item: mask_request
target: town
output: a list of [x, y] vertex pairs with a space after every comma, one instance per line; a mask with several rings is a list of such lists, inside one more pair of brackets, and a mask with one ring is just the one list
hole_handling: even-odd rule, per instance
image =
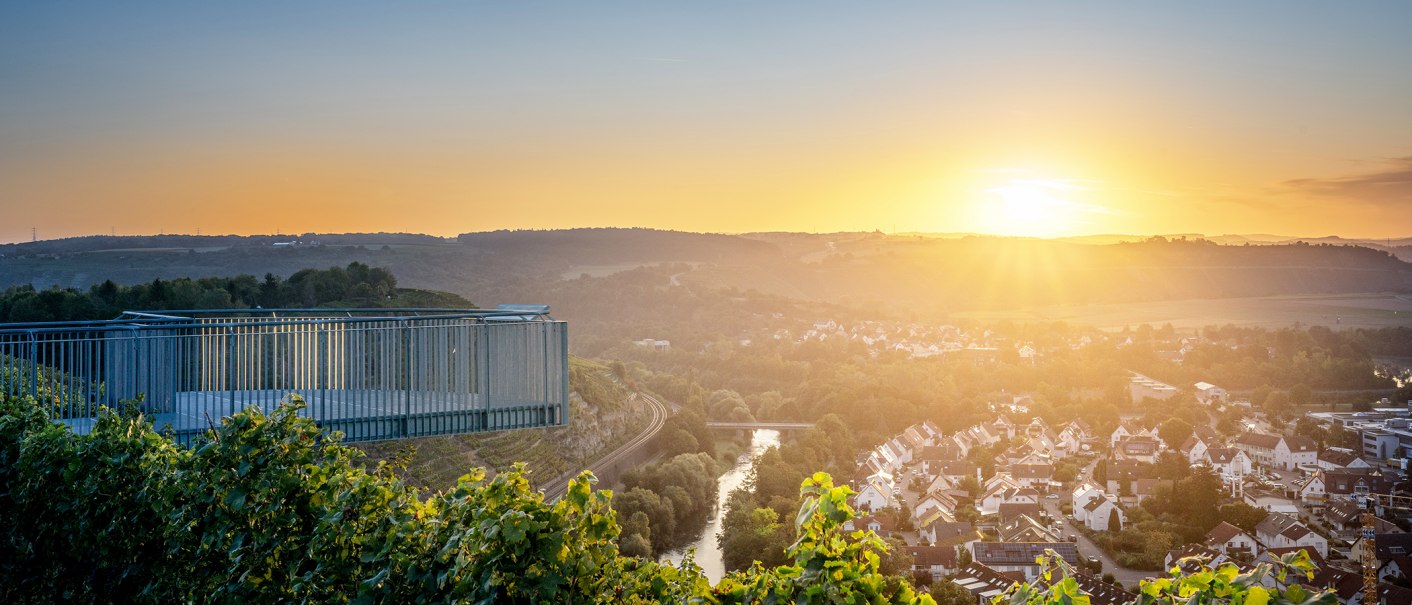
[[[1367, 573], [1377, 582], [1380, 602], [1390, 605], [1412, 604], [1412, 533], [1408, 533], [1412, 500], [1401, 492], [1412, 436], [1412, 400], [1401, 406], [1384, 399], [1366, 412], [1309, 412], [1296, 423], [1278, 424], [1218, 386], [1201, 381], [1183, 389], [1134, 373], [1128, 386], [1134, 403], [1154, 403], [1186, 392], [1193, 396], [1211, 422], [1190, 428], [1178, 443], [1163, 426], [1144, 426], [1137, 416], [1124, 416], [1115, 427], [1099, 429], [1079, 417], [1055, 426], [1029, 413], [1024, 396], [992, 406], [993, 419], [947, 435], [929, 421], [914, 425], [862, 455], [852, 481], [854, 506], [861, 514], [850, 526], [904, 542], [918, 583], [953, 582], [984, 604], [1017, 581], [1044, 583], [1038, 556], [1053, 552], [1077, 569], [1076, 579], [1095, 605], [1131, 602], [1138, 582], [1193, 556], [1213, 565], [1231, 561], [1243, 570], [1301, 550], [1319, 570], [1312, 578], [1288, 577], [1286, 582], [1331, 589], [1348, 605], [1363, 603]], [[1143, 530], [1174, 507], [1193, 509], [1186, 535]], [[1217, 420], [1230, 412], [1242, 416], [1233, 432]], [[1325, 444], [1303, 433], [1348, 435], [1342, 442], [1326, 439]], [[1268, 587], [1286, 588], [1273, 577], [1265, 578]]]

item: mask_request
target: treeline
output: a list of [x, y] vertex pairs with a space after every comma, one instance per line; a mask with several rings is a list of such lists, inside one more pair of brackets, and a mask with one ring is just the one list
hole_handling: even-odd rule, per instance
[[1351, 390], [1395, 388], [1392, 378], [1377, 375], [1375, 356], [1412, 356], [1412, 329], [1401, 327], [1370, 329], [1334, 330], [1321, 326], [1271, 330], [1250, 327], [1214, 326], [1202, 330], [1202, 342], [1184, 355], [1179, 363], [1163, 359], [1156, 351], [1169, 345], [1153, 338], [1161, 332], [1140, 329], [1130, 333], [1134, 341], [1128, 353], [1133, 360], [1133, 368], [1185, 389], [1198, 381], [1210, 382], [1228, 389], [1247, 390], [1263, 387], [1285, 390], [1301, 384], [1311, 389]]
[[78, 321], [113, 318], [125, 310], [289, 308], [306, 307], [470, 307], [471, 303], [460, 296], [447, 293], [398, 288], [396, 279], [389, 270], [355, 262], [346, 266], [298, 271], [286, 279], [267, 273], [262, 280], [250, 274], [231, 277], [156, 279], [147, 283], [125, 286], [108, 280], [85, 290], [55, 288], [38, 291], [31, 286], [12, 287], [0, 293], [0, 322]]
[[385, 464], [368, 473], [357, 460], [357, 452], [328, 439], [312, 421], [298, 417], [298, 402], [266, 416], [254, 408], [226, 419], [195, 446], [183, 449], [152, 429], [151, 421], [133, 413], [104, 413], [86, 436], [49, 420], [31, 400], [0, 399], [0, 520], [0, 563], [0, 601], [11, 603], [67, 602], [574, 603], [933, 603], [902, 579], [881, 574], [878, 555], [887, 549], [874, 535], [846, 535], [841, 525], [851, 517], [845, 488], [835, 488], [827, 475], [815, 474], [802, 484], [803, 504], [792, 518], [799, 539], [788, 547], [783, 564], [733, 573], [713, 586], [693, 563], [671, 566], [622, 554], [617, 543], [620, 529], [607, 492], [593, 492], [588, 473], [572, 482], [563, 500], [551, 504], [516, 470], [487, 481], [478, 469], [447, 491], [428, 495], [408, 486]]

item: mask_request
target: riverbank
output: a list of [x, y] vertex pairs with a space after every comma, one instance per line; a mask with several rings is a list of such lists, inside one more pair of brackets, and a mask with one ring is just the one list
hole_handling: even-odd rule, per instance
[[727, 500], [731, 492], [740, 487], [750, 477], [756, 457], [769, 448], [780, 445], [780, 435], [778, 431], [766, 429], [753, 431], [749, 448], [738, 456], [734, 465], [719, 477], [717, 501], [713, 515], [693, 541], [684, 546], [665, 553], [659, 560], [675, 563], [680, 562], [688, 552], [695, 551], [694, 560], [713, 583], [718, 582], [725, 575], [723, 553], [717, 540], [722, 528]]

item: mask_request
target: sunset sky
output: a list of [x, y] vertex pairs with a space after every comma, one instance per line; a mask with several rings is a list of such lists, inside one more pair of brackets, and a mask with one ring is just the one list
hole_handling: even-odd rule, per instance
[[750, 3], [334, 2], [4, 3], [0, 18], [0, 242], [92, 234], [410, 231], [445, 235], [495, 229], [619, 225], [723, 232], [864, 230], [991, 233], [1048, 237], [1097, 233], [1261, 233], [1379, 237], [1412, 235], [1412, 2], [1228, 2]]

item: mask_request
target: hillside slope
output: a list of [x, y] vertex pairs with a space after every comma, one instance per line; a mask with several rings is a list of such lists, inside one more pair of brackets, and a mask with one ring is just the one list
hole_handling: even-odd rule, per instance
[[525, 462], [533, 482], [540, 485], [570, 471], [580, 469], [634, 436], [645, 427], [647, 420], [643, 404], [629, 399], [627, 390], [613, 379], [608, 367], [579, 357], [570, 357], [571, 421], [568, 427], [548, 429], [531, 429], [503, 432], [354, 444], [369, 455], [369, 462], [402, 458], [408, 463], [401, 475], [413, 485], [434, 491], [449, 488], [461, 476], [478, 467], [485, 468], [491, 475], [508, 470], [518, 462]]

